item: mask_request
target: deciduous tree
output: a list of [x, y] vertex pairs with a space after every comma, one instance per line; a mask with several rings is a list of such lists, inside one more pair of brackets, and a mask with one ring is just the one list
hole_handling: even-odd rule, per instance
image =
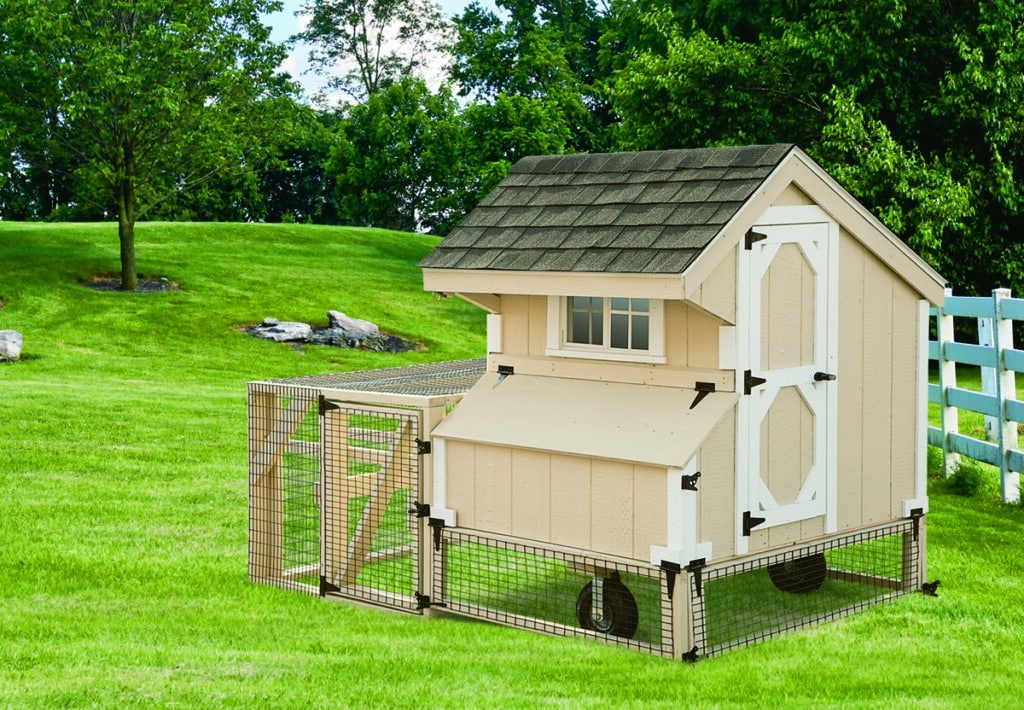
[[[135, 290], [137, 282], [134, 227], [136, 220], [165, 199], [273, 151], [274, 138], [285, 131], [277, 100], [292, 90], [277, 72], [285, 50], [269, 41], [269, 30], [260, 22], [260, 15], [281, 5], [274, 0], [3, 0], [0, 4], [0, 78], [0, 111], [5, 119], [28, 132], [27, 146], [58, 146], [68, 156], [79, 199], [91, 197], [118, 216], [122, 289]], [[37, 115], [51, 115], [57, 124], [47, 137], [23, 123]]]

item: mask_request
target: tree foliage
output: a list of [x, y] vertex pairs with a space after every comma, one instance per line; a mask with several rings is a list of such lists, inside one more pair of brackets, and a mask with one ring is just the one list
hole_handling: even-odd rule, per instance
[[[260, 23], [259, 14], [279, 6], [269, 0], [60, 0], [2, 0], [0, 18], [4, 41], [0, 54], [0, 94], [5, 123], [29, 130], [24, 140], [16, 139], [19, 166], [60, 172], [59, 179], [73, 182], [76, 200], [89, 201], [118, 217], [123, 289], [134, 290], [137, 280], [134, 235], [134, 222], [167, 199], [273, 152], [273, 137], [283, 131], [279, 99], [287, 95], [290, 87], [275, 73], [284, 51], [269, 41], [269, 30]], [[31, 126], [32, 119], [49, 118], [44, 128]]]
[[404, 77], [414, 75], [425, 66], [428, 57], [436, 56], [448, 27], [435, 0], [310, 0], [301, 8], [310, 18], [307, 28], [295, 37], [311, 45], [310, 60], [317, 72], [327, 77], [329, 86], [345, 93], [360, 103]]

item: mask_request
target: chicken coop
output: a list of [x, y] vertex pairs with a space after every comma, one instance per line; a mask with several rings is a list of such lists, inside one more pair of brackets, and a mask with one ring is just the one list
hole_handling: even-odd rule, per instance
[[[250, 575], [253, 579], [415, 611], [437, 610], [555, 634], [599, 639], [665, 656], [694, 660], [864, 608], [920, 588], [926, 575], [926, 451], [928, 307], [942, 303], [944, 281], [797, 146], [776, 145], [526, 158], [421, 262], [426, 290], [467, 300], [487, 313], [486, 360], [250, 385]], [[399, 381], [422, 376], [433, 382], [410, 389]]]

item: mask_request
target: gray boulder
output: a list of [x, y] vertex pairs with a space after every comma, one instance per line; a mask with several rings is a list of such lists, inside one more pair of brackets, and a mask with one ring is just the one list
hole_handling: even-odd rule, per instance
[[20, 359], [22, 350], [23, 338], [20, 332], [12, 330], [0, 330], [0, 361], [16, 361]]
[[312, 329], [309, 324], [298, 322], [280, 322], [275, 319], [266, 319], [263, 324], [254, 328], [250, 331], [253, 336], [278, 342], [305, 341], [312, 334]]
[[339, 329], [344, 331], [349, 339], [357, 341], [361, 341], [379, 334], [379, 329], [377, 325], [369, 321], [350, 317], [339, 311], [331, 310], [327, 312], [330, 329]]

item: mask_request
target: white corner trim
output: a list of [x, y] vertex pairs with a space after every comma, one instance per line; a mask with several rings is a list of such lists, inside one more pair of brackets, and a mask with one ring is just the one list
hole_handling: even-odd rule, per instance
[[906, 499], [903, 502], [903, 517], [910, 517], [913, 510], [916, 509], [921, 509], [924, 514], [929, 513], [929, 502], [927, 497], [920, 498]]
[[736, 354], [737, 350], [736, 337], [736, 326], [719, 326], [719, 369], [726, 370], [735, 370], [737, 361]]
[[503, 352], [502, 347], [502, 316], [499, 314], [488, 314], [486, 317], [487, 339], [487, 350], [489, 354], [499, 354]]
[[927, 508], [927, 441], [928, 419], [928, 390], [930, 310], [928, 301], [921, 299], [918, 303], [918, 341], [917, 364], [918, 372], [916, 412], [915, 453], [915, 496], [924, 500]]

